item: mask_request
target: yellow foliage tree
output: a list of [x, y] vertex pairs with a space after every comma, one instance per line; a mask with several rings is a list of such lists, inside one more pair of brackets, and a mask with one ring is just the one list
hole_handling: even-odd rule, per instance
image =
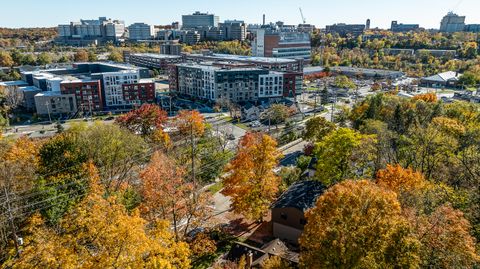
[[402, 191], [409, 191], [419, 189], [425, 186], [427, 183], [421, 173], [413, 171], [411, 168], [405, 169], [398, 165], [388, 165], [385, 169], [378, 171], [376, 179], [378, 185], [398, 193]]
[[90, 192], [81, 203], [68, 213], [61, 222], [59, 229], [52, 229], [44, 225], [42, 219], [37, 215], [32, 218], [22, 255], [19, 259], [12, 262], [13, 268], [168, 268], [190, 268], [189, 258], [190, 252], [187, 244], [182, 242], [175, 242], [173, 234], [169, 230], [169, 224], [161, 221], [155, 223], [153, 228], [147, 229], [146, 221], [139, 216], [138, 212], [129, 215], [124, 206], [117, 202], [117, 198], [113, 196], [104, 198], [105, 191], [98, 181], [98, 177], [95, 169], [90, 166], [91, 177]]
[[247, 133], [240, 141], [237, 154], [226, 169], [227, 176], [223, 179], [224, 188], [222, 194], [232, 197], [232, 208], [234, 212], [242, 214], [249, 219], [261, 219], [263, 215], [267, 210], [276, 197], [280, 180], [275, 174], [273, 170], [277, 165], [281, 154], [276, 148], [277, 144], [274, 139], [267, 135], [262, 133]]

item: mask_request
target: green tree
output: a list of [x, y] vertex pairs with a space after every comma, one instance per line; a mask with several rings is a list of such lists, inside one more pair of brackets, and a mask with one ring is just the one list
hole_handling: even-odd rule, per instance
[[306, 123], [305, 131], [304, 135], [304, 139], [313, 142], [318, 142], [320, 141], [331, 132], [335, 130], [336, 126], [332, 122], [328, 121], [323, 117], [322, 116], [318, 116], [308, 120]]
[[108, 60], [116, 62], [123, 62], [123, 57], [121, 53], [119, 52], [121, 51], [116, 50], [112, 50], [109, 55], [108, 58]]
[[351, 178], [359, 178], [372, 176], [373, 171], [372, 162], [375, 158], [375, 149], [374, 151], [375, 136], [362, 134], [353, 130], [346, 128], [341, 128], [332, 132], [328, 135], [320, 142], [315, 145], [315, 154], [318, 158], [317, 169], [315, 177], [326, 185], [332, 185], [344, 179]]
[[345, 75], [342, 75], [335, 77], [335, 85], [337, 88], [348, 89], [354, 89], [356, 86], [354, 82], [346, 76]]
[[37, 58], [37, 64], [40, 65], [44, 65], [51, 64], [53, 61], [52, 57], [49, 53], [43, 52], [39, 54]]

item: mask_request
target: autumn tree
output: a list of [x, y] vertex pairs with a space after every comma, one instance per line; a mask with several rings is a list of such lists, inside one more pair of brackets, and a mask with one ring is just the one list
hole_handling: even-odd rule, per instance
[[75, 63], [76, 62], [87, 62], [89, 58], [88, 52], [86, 50], [82, 49], [79, 50], [78, 49], [74, 56]]
[[136, 134], [138, 134], [144, 137], [153, 137], [158, 132], [163, 132], [163, 126], [167, 120], [167, 113], [156, 105], [152, 104], [144, 104], [139, 108], [131, 111], [126, 114], [121, 116], [116, 119], [116, 122], [121, 126], [127, 129]]
[[276, 149], [277, 143], [269, 136], [262, 133], [248, 133], [240, 140], [236, 157], [230, 163], [226, 170], [226, 175], [223, 179], [224, 188], [222, 191], [223, 194], [232, 198], [232, 208], [234, 212], [239, 213], [250, 219], [260, 219], [276, 197], [280, 180], [275, 174], [273, 170], [278, 164], [281, 153]]
[[375, 154], [373, 146], [375, 141], [375, 136], [365, 135], [347, 128], [341, 128], [330, 133], [321, 141], [315, 145], [315, 154], [318, 158], [317, 169], [315, 177], [327, 185], [331, 185], [344, 179], [354, 177], [369, 177], [373, 171], [372, 166], [372, 162], [375, 158]]
[[283, 104], [273, 104], [266, 112], [266, 118], [269, 122], [269, 124], [272, 123], [276, 125], [278, 128], [278, 124], [285, 122], [291, 114], [293, 114], [290, 108]]
[[334, 124], [329, 121], [328, 121], [323, 117], [319, 116], [308, 120], [306, 123], [305, 129], [304, 138], [305, 139], [312, 142], [318, 142], [322, 140], [322, 139], [336, 128]]
[[83, 201], [71, 210], [60, 223], [60, 229], [53, 229], [45, 226], [42, 219], [37, 215], [33, 217], [26, 231], [25, 245], [19, 259], [15, 259], [12, 264], [13, 268], [33, 268], [37, 267], [46, 268], [171, 268], [190, 268], [189, 258], [190, 252], [186, 243], [175, 241], [167, 223], [158, 221], [148, 229], [146, 221], [141, 218], [138, 213], [128, 214], [124, 206], [118, 203], [115, 196], [104, 196], [104, 190], [99, 183], [94, 169], [89, 168], [90, 180], [90, 192]]
[[424, 101], [428, 103], [433, 103], [437, 102], [437, 97], [435, 93], [427, 93], [423, 94], [415, 95], [413, 98], [413, 100], [420, 100]]
[[142, 180], [141, 187], [142, 196], [143, 196], [142, 210], [149, 220], [161, 219], [168, 220], [172, 226], [177, 239], [183, 238], [190, 230], [195, 228], [202, 224], [205, 220], [210, 212], [209, 207], [209, 198], [207, 194], [196, 190], [193, 183], [185, 179], [185, 171], [174, 163], [175, 162], [160, 152], [156, 152], [152, 157], [150, 162], [140, 176]]
[[398, 193], [402, 191], [408, 191], [422, 188], [427, 184], [422, 174], [418, 172], [413, 171], [413, 169], [409, 168], [406, 169], [401, 167], [400, 165], [388, 165], [385, 169], [378, 171], [376, 177], [376, 181], [378, 185]]
[[419, 214], [415, 215], [411, 210], [407, 210], [407, 218], [413, 225], [415, 234], [421, 243], [420, 252], [423, 268], [472, 268], [480, 262], [480, 257], [477, 252], [475, 239], [470, 235], [471, 227], [470, 223], [464, 217], [462, 212], [454, 209], [449, 205], [444, 205], [437, 208], [432, 214], [428, 215]]
[[307, 224], [300, 239], [301, 250], [300, 263], [303, 268], [387, 268], [391, 267], [406, 268], [417, 268], [420, 262], [418, 252], [419, 243], [410, 233], [411, 228], [401, 214], [401, 207], [394, 192], [383, 189], [368, 181], [345, 181], [332, 187], [318, 199], [314, 208], [307, 212]]
[[116, 62], [123, 62], [123, 57], [120, 51], [116, 49], [112, 49], [110, 52], [110, 54], [108, 56], [108, 60]]
[[7, 51], [1, 50], [0, 51], [0, 66], [3, 67], [12, 67], [14, 64], [14, 62], [11, 56]]
[[277, 256], [272, 256], [267, 259], [263, 261], [261, 265], [261, 269], [289, 269], [293, 268], [288, 262], [284, 261], [281, 257]]
[[179, 131], [180, 136], [182, 136], [188, 144], [190, 149], [190, 156], [191, 168], [192, 182], [194, 183], [194, 187], [196, 187], [196, 168], [195, 164], [196, 154], [196, 140], [205, 133], [205, 129], [204, 118], [198, 111], [194, 110], [187, 111], [187, 110], [180, 111], [175, 119], [175, 124]]

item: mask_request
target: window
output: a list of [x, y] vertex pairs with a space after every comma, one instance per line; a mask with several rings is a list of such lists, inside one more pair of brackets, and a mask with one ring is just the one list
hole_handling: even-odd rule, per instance
[[282, 219], [287, 220], [288, 217], [286, 213], [281, 213], [281, 215], [280, 215]]
[[306, 219], [300, 219], [300, 224], [302, 225], [306, 225], [307, 222]]

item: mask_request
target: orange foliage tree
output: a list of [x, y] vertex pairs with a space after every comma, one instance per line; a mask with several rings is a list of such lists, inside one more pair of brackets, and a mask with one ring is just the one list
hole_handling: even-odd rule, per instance
[[301, 251], [300, 262], [303, 268], [388, 268], [392, 267], [405, 268], [417, 268], [419, 263], [418, 248], [418, 241], [410, 235], [410, 227], [401, 214], [401, 207], [394, 192], [386, 190], [369, 181], [364, 180], [360, 181], [345, 181], [332, 187], [318, 199], [314, 208], [307, 212], [307, 224], [300, 239]]
[[424, 94], [420, 94], [413, 97], [413, 100], [420, 100], [424, 101], [428, 103], [433, 103], [437, 102], [437, 95], [434, 93], [426, 93]]
[[167, 120], [167, 113], [156, 105], [152, 104], [143, 104], [140, 108], [133, 110], [126, 114], [117, 118], [116, 121], [122, 127], [126, 128], [134, 133], [139, 134], [144, 137], [149, 137], [155, 134], [156, 131], [163, 131], [163, 126]]
[[227, 176], [223, 180], [224, 189], [222, 193], [232, 198], [232, 208], [234, 212], [239, 213], [250, 219], [260, 219], [267, 210], [276, 197], [280, 180], [275, 174], [273, 170], [278, 164], [281, 153], [276, 149], [277, 144], [274, 139], [267, 135], [262, 133], [248, 133], [239, 141], [238, 151], [236, 156], [227, 167], [226, 172]]
[[149, 220], [161, 219], [168, 220], [173, 226], [176, 238], [181, 238], [187, 234], [189, 230], [197, 227], [209, 217], [210, 209], [209, 205], [210, 197], [205, 193], [197, 193], [192, 182], [188, 182], [185, 178], [185, 171], [176, 165], [174, 161], [170, 159], [164, 154], [156, 152], [152, 157], [150, 162], [141, 174], [142, 184], [141, 190], [143, 198], [142, 210]]
[[422, 174], [418, 172], [413, 171], [411, 168], [405, 169], [398, 165], [389, 165], [384, 169], [378, 171], [376, 177], [377, 184], [380, 186], [398, 193], [402, 191], [406, 191], [418, 189], [424, 187], [426, 183], [424, 178]]

